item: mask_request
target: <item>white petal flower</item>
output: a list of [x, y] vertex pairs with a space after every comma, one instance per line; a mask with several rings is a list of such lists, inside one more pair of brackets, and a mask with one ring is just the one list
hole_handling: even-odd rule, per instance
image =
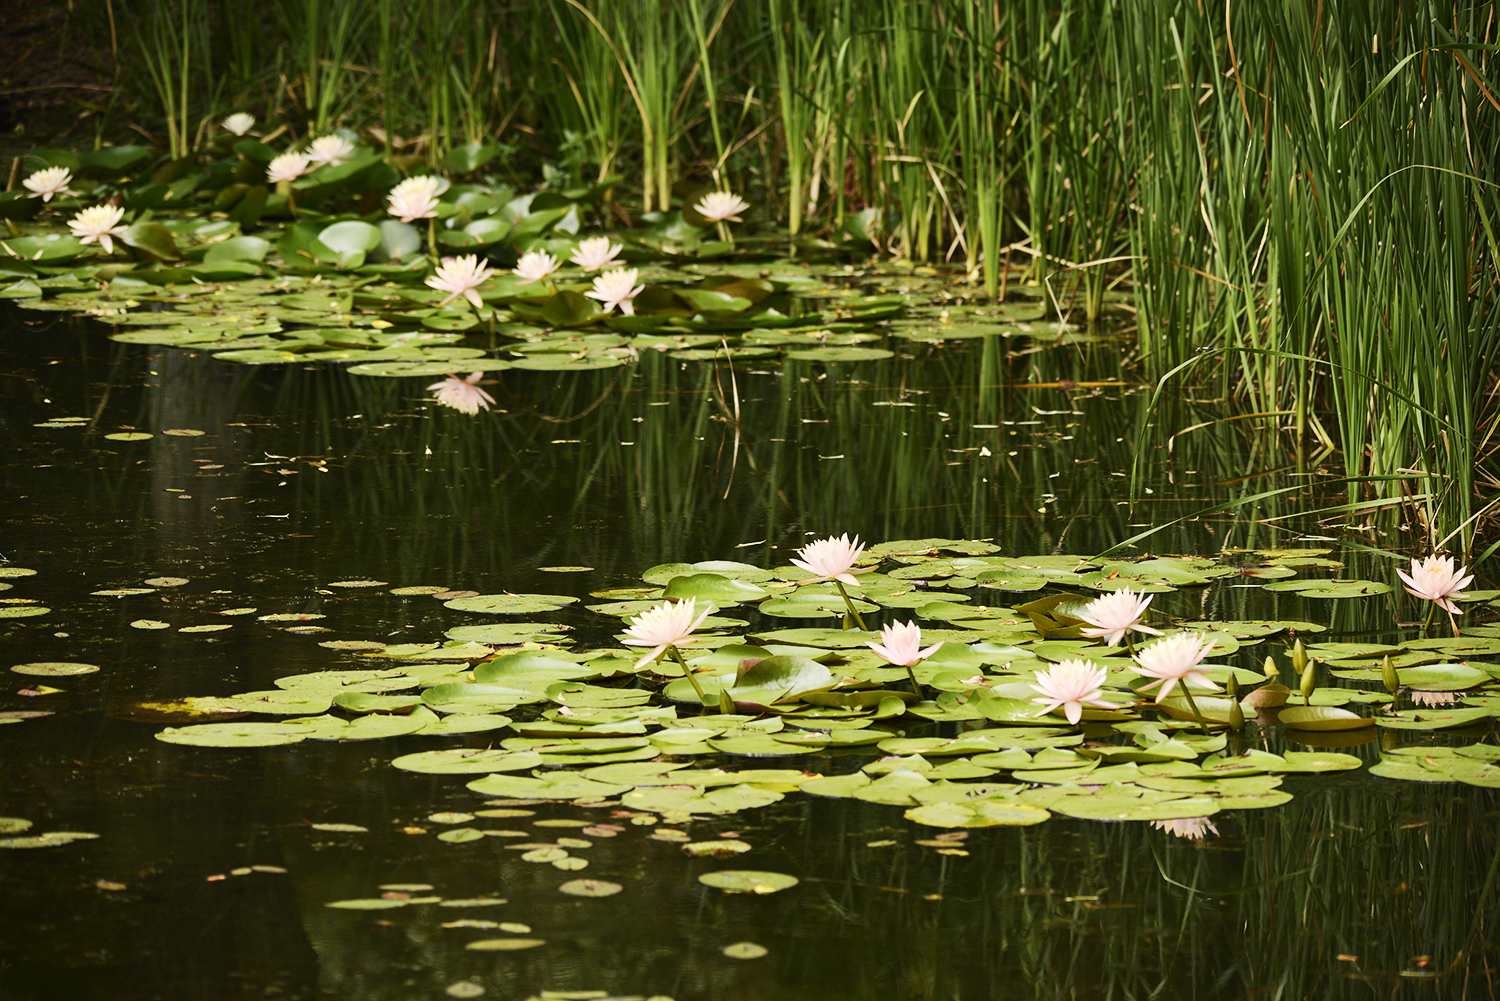
[[797, 581], [800, 585], [832, 580], [857, 586], [859, 582], [850, 571], [865, 548], [856, 536], [851, 544], [846, 533], [836, 539], [831, 537], [813, 542], [799, 550], [798, 555], [801, 559], [793, 558], [790, 563], [815, 575], [812, 579]]
[[1220, 832], [1207, 816], [1203, 817], [1183, 818], [1150, 821], [1151, 825], [1155, 829], [1167, 831], [1178, 837], [1193, 840], [1203, 840], [1206, 832], [1210, 831], [1216, 835]]
[[600, 301], [602, 310], [607, 313], [617, 305], [624, 315], [634, 315], [633, 298], [644, 290], [644, 285], [636, 285], [638, 268], [608, 270], [595, 278], [592, 289], [583, 294]]
[[44, 202], [50, 201], [51, 196], [68, 192], [67, 186], [71, 179], [70, 169], [62, 166], [54, 166], [37, 171], [25, 178], [22, 183], [33, 194], [41, 197]]
[[446, 258], [438, 265], [435, 275], [427, 278], [424, 283], [437, 290], [449, 292], [448, 296], [437, 304], [441, 308], [462, 294], [476, 309], [483, 307], [483, 301], [476, 290], [480, 287], [481, 283], [493, 274], [493, 270], [480, 264], [477, 255], [467, 255], [461, 258]]
[[1465, 576], [1466, 567], [1460, 567], [1455, 571], [1453, 558], [1433, 555], [1421, 561], [1412, 559], [1410, 575], [1398, 569], [1397, 574], [1404, 583], [1407, 591], [1417, 597], [1432, 601], [1450, 613], [1462, 613], [1463, 609], [1450, 599], [1452, 595], [1460, 593], [1473, 579], [1472, 575]]
[[473, 372], [465, 379], [453, 374], [440, 382], [429, 385], [427, 389], [437, 391], [436, 401], [441, 405], [449, 407], [470, 415], [476, 415], [481, 407], [488, 410], [490, 405], [495, 403], [493, 397], [477, 385], [482, 376], [482, 372]]
[[622, 244], [612, 243], [608, 237], [601, 236], [583, 240], [569, 258], [571, 262], [587, 271], [612, 267], [625, 263], [621, 260], [614, 259], [614, 255], [624, 249]]
[[1089, 603], [1077, 616], [1089, 624], [1080, 630], [1085, 637], [1103, 638], [1108, 646], [1116, 646], [1129, 630], [1161, 636], [1161, 631], [1140, 624], [1141, 617], [1155, 596], [1138, 594], [1127, 588], [1101, 596]]
[[517, 267], [512, 271], [524, 280], [516, 284], [531, 284], [546, 278], [560, 267], [560, 262], [545, 251], [532, 251], [525, 253], [518, 261]]
[[309, 145], [307, 153], [310, 162], [314, 165], [336, 165], [348, 160], [354, 149], [354, 145], [341, 135], [329, 134], [313, 140]]
[[286, 152], [272, 159], [267, 168], [267, 179], [272, 182], [291, 181], [307, 173], [310, 168], [309, 158], [305, 154], [298, 152]]
[[1215, 691], [1220, 690], [1218, 685], [1197, 669], [1214, 645], [1211, 641], [1205, 645], [1201, 636], [1184, 632], [1170, 635], [1143, 648], [1135, 657], [1136, 665], [1131, 668], [1141, 675], [1159, 679], [1139, 690], [1144, 692], [1161, 685], [1160, 691], [1154, 697], [1158, 703], [1167, 697], [1179, 682], [1186, 687], [1190, 682]]
[[696, 599], [692, 598], [682, 601], [669, 601], [641, 613], [625, 631], [624, 645], [653, 647], [638, 660], [633, 669], [638, 670], [656, 659], [671, 646], [693, 642], [695, 638], [691, 635], [714, 609], [711, 604], [699, 614], [696, 609]]
[[695, 206], [698, 213], [711, 222], [731, 221], [738, 222], [742, 221], [738, 214], [751, 206], [737, 194], [715, 191], [704, 196]]
[[925, 648], [921, 648], [921, 629], [914, 621], [891, 623], [882, 628], [882, 642], [867, 641], [867, 646], [893, 666], [911, 667], [935, 653], [942, 646], [941, 642]]
[[113, 254], [113, 236], [121, 236], [126, 232], [125, 227], [117, 225], [123, 216], [123, 210], [118, 206], [105, 204], [84, 209], [75, 215], [68, 225], [74, 236], [79, 238], [82, 243], [98, 241], [107, 254]]
[[1036, 675], [1036, 683], [1029, 686], [1040, 694], [1030, 701], [1043, 704], [1043, 713], [1062, 708], [1069, 724], [1078, 724], [1084, 705], [1107, 709], [1114, 708], [1113, 704], [1100, 698], [1107, 671], [1081, 659], [1070, 659], [1051, 665], [1048, 670]]
[[240, 112], [229, 115], [221, 124], [223, 128], [237, 136], [244, 136], [254, 125], [256, 120], [251, 114]]
[[409, 223], [416, 219], [436, 217], [439, 202], [437, 196], [449, 187], [447, 179], [425, 175], [406, 179], [394, 186], [388, 196], [388, 212], [404, 223]]

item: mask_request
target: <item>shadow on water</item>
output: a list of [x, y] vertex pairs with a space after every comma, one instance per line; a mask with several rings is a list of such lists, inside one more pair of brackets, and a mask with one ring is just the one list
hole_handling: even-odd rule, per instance
[[[429, 598], [327, 588], [338, 579], [573, 594], [634, 584], [652, 564], [713, 558], [779, 565], [812, 535], [854, 532], [866, 539], [993, 537], [1006, 553], [1089, 553], [1241, 494], [1289, 488], [1249, 510], [1186, 520], [1142, 542], [1137, 551], [1199, 553], [1283, 544], [1319, 527], [1295, 513], [1318, 506], [1319, 480], [1237, 425], [1208, 425], [1156, 450], [1133, 508], [1127, 501], [1133, 442], [1214, 419], [1212, 403], [1170, 400], [1143, 432], [1148, 392], [1120, 379], [1119, 359], [1107, 346], [1049, 347], [991, 338], [938, 349], [912, 344], [892, 363], [682, 363], [650, 353], [633, 366], [585, 373], [500, 372], [496, 412], [473, 419], [431, 405], [413, 381], [354, 377], [332, 367], [259, 369], [222, 365], [201, 354], [115, 344], [85, 323], [6, 311], [0, 419], [7, 454], [1, 554], [40, 573], [12, 589], [53, 612], [0, 625], [9, 661], [87, 661], [104, 669], [45, 696], [0, 695], [0, 709], [45, 707], [58, 715], [0, 728], [5, 813], [46, 829], [99, 832], [99, 840], [0, 856], [0, 998], [32, 999], [436, 997], [457, 980], [483, 984], [486, 997], [520, 999], [544, 989], [716, 999], [1363, 997], [1428, 987], [1430, 996], [1493, 997], [1498, 803], [1492, 790], [1382, 782], [1366, 776], [1301, 777], [1288, 805], [1216, 816], [1220, 836], [1198, 844], [1140, 824], [1049, 823], [941, 840], [887, 806], [794, 794], [761, 810], [692, 822], [693, 841], [737, 832], [755, 851], [732, 862], [689, 857], [660, 830], [599, 807], [539, 803], [535, 816], [484, 821], [492, 829], [527, 829], [536, 818], [619, 823], [617, 836], [595, 838], [582, 874], [522, 860], [511, 836], [448, 845], [431, 814], [479, 807], [458, 776], [418, 776], [388, 768], [395, 753], [456, 745], [438, 738], [233, 751], [162, 745], [130, 711], [138, 701], [262, 689], [275, 677], [347, 664], [318, 638], [430, 641], [466, 619]], [[1233, 581], [1157, 599], [1168, 615], [1313, 619], [1362, 637], [1389, 626], [1362, 607], [1272, 594]], [[326, 615], [327, 635], [296, 634], [244, 619], [222, 634], [131, 628], [138, 620], [198, 621], [231, 606]], [[469, 908], [416, 905], [374, 912], [328, 909], [329, 900], [375, 897], [388, 884], [430, 884], [444, 899], [501, 896], [507, 904]], [[698, 884], [699, 873], [729, 867], [791, 872], [803, 884], [775, 895], [726, 895]], [[546, 944], [522, 952], [472, 952], [454, 921], [519, 923]], [[622, 883], [619, 896], [582, 900], [556, 890], [577, 875]], [[165, 574], [189, 584], [125, 598], [90, 594]], [[556, 616], [602, 642], [616, 625], [580, 610]], [[744, 940], [770, 949], [764, 960], [730, 960], [721, 949]], [[35, 427], [61, 415], [87, 418], [80, 427]], [[360, 824], [366, 834], [315, 830], [325, 822]], [[155, 435], [141, 442], [104, 437], [131, 428]], [[1414, 615], [1407, 598], [1391, 595], [1397, 617]]]

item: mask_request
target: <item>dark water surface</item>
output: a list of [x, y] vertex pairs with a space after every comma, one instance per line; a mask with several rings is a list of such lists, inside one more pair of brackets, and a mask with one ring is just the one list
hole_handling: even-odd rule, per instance
[[[281, 675], [354, 665], [320, 639], [428, 642], [475, 618], [431, 599], [325, 586], [353, 578], [477, 590], [575, 594], [634, 584], [655, 563], [715, 559], [779, 565], [813, 536], [993, 538], [1006, 554], [1089, 553], [1238, 493], [1306, 483], [1310, 489], [1243, 513], [1187, 521], [1142, 542], [1136, 552], [1215, 554], [1226, 546], [1279, 546], [1323, 531], [1305, 520], [1267, 520], [1312, 506], [1319, 474], [1218, 427], [1187, 435], [1146, 472], [1140, 504], [1125, 505], [1131, 451], [1149, 394], [1125, 383], [1109, 346], [1048, 347], [986, 339], [875, 364], [760, 363], [733, 370], [651, 356], [632, 367], [588, 373], [501, 372], [493, 391], [502, 412], [471, 418], [426, 403], [418, 382], [352, 377], [332, 367], [250, 369], [189, 352], [113, 344], [98, 325], [10, 309], [0, 316], [0, 426], [5, 448], [0, 556], [38, 571], [2, 596], [39, 599], [50, 615], [0, 621], [5, 662], [84, 661], [104, 668], [83, 678], [39, 679], [5, 674], [0, 710], [49, 708], [57, 715], [0, 727], [0, 814], [101, 837], [60, 847], [0, 853], [0, 999], [7, 1001], [266, 998], [435, 999], [460, 980], [507, 1001], [553, 990], [696, 999], [813, 999], [1495, 997], [1500, 803], [1493, 790], [1380, 781], [1362, 773], [1287, 777], [1287, 806], [1217, 815], [1218, 836], [1196, 844], [1143, 825], [1051, 820], [1035, 828], [976, 830], [945, 853], [897, 807], [792, 794], [770, 807], [691, 823], [693, 841], [736, 831], [754, 850], [729, 862], [692, 858], [642, 825], [596, 841], [580, 874], [522, 861], [500, 838], [445, 844], [429, 814], [480, 807], [462, 776], [420, 776], [388, 767], [401, 752], [490, 743], [488, 735], [226, 750], [160, 744], [137, 703], [263, 689]], [[1392, 634], [1371, 607], [1269, 594], [1233, 580], [1159, 597], [1156, 608], [1178, 617], [1298, 617], [1331, 624], [1338, 639]], [[504, 906], [347, 911], [324, 906], [396, 883], [431, 884], [443, 898], [501, 896]], [[244, 617], [225, 633], [178, 633], [227, 606], [322, 614], [327, 633], [298, 634]], [[790, 872], [804, 882], [774, 896], [724, 895], [696, 878], [722, 867]], [[467, 952], [478, 932], [442, 924], [471, 918], [525, 924], [547, 944], [520, 952]], [[609, 820], [609, 810], [562, 803], [489, 826], [526, 828], [535, 819]], [[580, 610], [546, 617], [573, 625], [582, 644], [607, 644], [618, 623]], [[623, 883], [619, 896], [582, 900], [556, 891], [577, 875]], [[128, 598], [90, 595], [163, 575], [190, 583]], [[866, 757], [831, 763], [820, 755], [768, 764], [852, 772]], [[722, 948], [748, 940], [770, 950], [761, 960], [727, 959]], [[1179, 400], [1165, 426], [1212, 419]], [[1354, 550], [1342, 552], [1353, 573], [1388, 573]], [[63, 692], [30, 698], [15, 693], [47, 679]], [[80, 428], [35, 427], [63, 415], [89, 418]], [[128, 428], [154, 433], [146, 442], [103, 438]], [[364, 834], [315, 831], [327, 822], [363, 825]], [[1251, 728], [1243, 746], [1282, 746]], [[132, 628], [140, 619], [170, 621], [172, 630]], [[1375, 742], [1346, 749], [1373, 762]]]

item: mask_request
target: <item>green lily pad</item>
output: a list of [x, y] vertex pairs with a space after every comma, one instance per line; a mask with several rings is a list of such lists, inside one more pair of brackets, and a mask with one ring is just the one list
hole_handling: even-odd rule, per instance
[[998, 826], [1031, 826], [1048, 820], [1051, 814], [1045, 809], [1024, 804], [980, 799], [960, 802], [942, 802], [914, 807], [905, 811], [904, 816], [907, 820], [927, 826], [946, 828], [976, 828]]
[[732, 893], [752, 893], [762, 895], [777, 892], [791, 888], [800, 882], [796, 877], [782, 873], [746, 870], [723, 870], [699, 875], [699, 881], [705, 885]]
[[1279, 710], [1277, 716], [1279, 722], [1291, 729], [1304, 730], [1325, 731], [1357, 729], [1374, 725], [1376, 721], [1336, 707], [1302, 706], [1291, 705]]
[[1275, 581], [1262, 585], [1265, 591], [1298, 593], [1308, 597], [1325, 598], [1329, 599], [1363, 597], [1387, 593], [1392, 590], [1391, 585], [1382, 582], [1363, 580], [1332, 580], [1299, 578]]
[[289, 723], [228, 722], [201, 724], [177, 728], [168, 728], [154, 735], [157, 740], [168, 743], [204, 747], [238, 748], [274, 746], [297, 743], [307, 739], [308, 734], [305, 728]]

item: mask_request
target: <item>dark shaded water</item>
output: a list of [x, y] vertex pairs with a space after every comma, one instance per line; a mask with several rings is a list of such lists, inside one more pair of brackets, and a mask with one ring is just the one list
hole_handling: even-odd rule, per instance
[[[54, 680], [61, 694], [19, 696], [35, 679], [9, 675], [0, 709], [53, 709], [58, 715], [0, 727], [1, 814], [100, 839], [0, 856], [0, 999], [439, 998], [457, 980], [481, 983], [488, 998], [523, 999], [544, 989], [711, 999], [1289, 997], [1494, 997], [1499, 802], [1493, 791], [1379, 781], [1363, 775], [1289, 777], [1290, 805], [1216, 816], [1220, 836], [1198, 845], [1140, 825], [1052, 820], [1036, 828], [977, 830], [945, 855], [895, 807], [794, 795], [768, 808], [691, 823], [694, 841], [736, 831], [755, 848], [732, 863], [690, 858], [644, 825], [596, 841], [583, 874], [523, 862], [498, 839], [444, 844], [429, 814], [480, 806], [460, 776], [415, 776], [388, 767], [399, 752], [488, 742], [484, 735], [230, 751], [162, 745], [132, 709], [139, 702], [267, 688], [274, 677], [348, 663], [318, 640], [430, 641], [471, 618], [430, 599], [325, 587], [354, 577], [478, 590], [580, 594], [630, 584], [655, 563], [716, 559], [780, 564], [811, 536], [994, 538], [1006, 553], [1090, 553], [1239, 493], [1316, 481], [1263, 444], [1211, 428], [1177, 440], [1171, 462], [1152, 465], [1137, 506], [1124, 504], [1131, 452], [1147, 394], [1119, 380], [1118, 357], [1106, 347], [1029, 349], [990, 338], [876, 365], [756, 364], [730, 371], [658, 357], [599, 373], [502, 373], [495, 394], [504, 413], [469, 418], [425, 404], [414, 382], [351, 377], [335, 369], [245, 369], [186, 352], [115, 346], [97, 326], [9, 309], [0, 321], [0, 427], [6, 449], [0, 555], [37, 571], [4, 596], [39, 599], [50, 615], [0, 621], [6, 660], [99, 663], [99, 674]], [[1309, 491], [1242, 513], [1187, 521], [1142, 542], [1138, 551], [1214, 554], [1226, 546], [1275, 546], [1324, 529], [1283, 515], [1314, 505]], [[1230, 582], [1157, 599], [1174, 616], [1309, 617], [1350, 636], [1382, 635], [1367, 606], [1305, 601]], [[323, 614], [328, 633], [301, 636], [244, 618], [223, 634], [131, 628], [141, 618], [188, 624], [230, 605]], [[509, 902], [480, 912], [422, 905], [373, 913], [327, 909], [328, 900], [372, 896], [386, 883], [424, 883], [446, 898], [498, 895]], [[699, 885], [698, 874], [727, 866], [795, 873], [804, 883], [773, 896], [728, 896]], [[475, 933], [441, 925], [472, 916], [527, 925], [547, 945], [514, 954], [465, 951]], [[620, 882], [625, 892], [602, 900], [562, 896], [555, 888], [573, 874]], [[581, 611], [558, 615], [587, 642], [605, 642], [616, 623]], [[550, 818], [603, 819], [608, 810], [549, 803], [504, 828]], [[189, 584], [129, 598], [90, 595], [169, 574]], [[771, 950], [760, 960], [726, 959], [722, 947], [746, 940]], [[1208, 419], [1186, 403], [1162, 421], [1172, 429]], [[156, 434], [149, 442], [116, 442], [102, 435], [131, 427]], [[808, 758], [775, 762], [841, 772], [857, 765]], [[315, 831], [321, 822], [361, 824], [365, 835]], [[79, 428], [34, 427], [59, 415], [90, 419]]]

